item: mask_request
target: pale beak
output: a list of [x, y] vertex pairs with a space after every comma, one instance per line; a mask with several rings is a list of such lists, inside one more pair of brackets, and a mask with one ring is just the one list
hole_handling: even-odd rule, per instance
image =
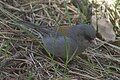
[[96, 45], [97, 45], [96, 38], [92, 39], [94, 40], [90, 40], [90, 42]]

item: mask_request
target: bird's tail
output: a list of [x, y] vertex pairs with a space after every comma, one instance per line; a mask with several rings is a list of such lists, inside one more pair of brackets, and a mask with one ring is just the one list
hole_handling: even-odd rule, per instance
[[37, 32], [37, 33], [42, 35], [43, 37], [46, 36], [50, 36], [50, 34], [53, 35], [55, 35], [56, 31], [54, 30], [49, 29], [45, 27], [37, 25], [33, 23], [27, 21], [19, 20], [20, 21], [16, 21], [14, 22], [22, 28], [26, 28], [25, 29]]

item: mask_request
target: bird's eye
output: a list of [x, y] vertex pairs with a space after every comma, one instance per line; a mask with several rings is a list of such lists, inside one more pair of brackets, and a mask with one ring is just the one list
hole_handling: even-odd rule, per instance
[[89, 36], [85, 36], [85, 40], [86, 39], [89, 41], [93, 40], [93, 38]]

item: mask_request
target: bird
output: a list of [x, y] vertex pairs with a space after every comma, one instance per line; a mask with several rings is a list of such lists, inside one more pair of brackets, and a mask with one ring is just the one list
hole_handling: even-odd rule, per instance
[[83, 24], [80, 24], [76, 25], [72, 27], [68, 30], [67, 36], [64, 36], [62, 35], [54, 37], [55, 36], [48, 37], [44, 37], [43, 39], [43, 43], [45, 47], [48, 51], [49, 52], [57, 57], [65, 58], [67, 57], [69, 58], [76, 55], [80, 55], [83, 51], [84, 52], [87, 47], [89, 47], [92, 41], [93, 40], [94, 40], [96, 36], [96, 32], [93, 26], [91, 25]]
[[[57, 31], [54, 31], [38, 27], [40, 28], [38, 29], [37, 29], [39, 33], [44, 34], [41, 36], [43, 36], [42, 40], [45, 50], [52, 55], [56, 57], [64, 58], [64, 59], [68, 58], [68, 59], [75, 56], [83, 54], [81, 53], [84, 52], [86, 48], [88, 48], [92, 42], [96, 37], [96, 32], [93, 26], [89, 24], [86, 24], [80, 23], [71, 27], [67, 30], [67, 34], [65, 35], [61, 35], [63, 34]], [[36, 25], [29, 22], [25, 22], [23, 21], [18, 23], [22, 23], [22, 25], [30, 26], [29, 27], [29, 28], [33, 28], [36, 27], [34, 26], [39, 27], [37, 26]]]

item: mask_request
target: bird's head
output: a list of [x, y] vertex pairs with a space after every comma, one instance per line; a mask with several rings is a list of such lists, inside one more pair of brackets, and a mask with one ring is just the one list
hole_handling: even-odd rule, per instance
[[80, 40], [81, 38], [85, 38], [83, 39], [90, 41], [88, 42], [92, 42], [95, 38], [96, 36], [96, 32], [93, 26], [92, 25], [84, 24], [79, 24], [74, 26], [70, 29], [69, 33], [70, 35], [69, 36], [76, 40]]

